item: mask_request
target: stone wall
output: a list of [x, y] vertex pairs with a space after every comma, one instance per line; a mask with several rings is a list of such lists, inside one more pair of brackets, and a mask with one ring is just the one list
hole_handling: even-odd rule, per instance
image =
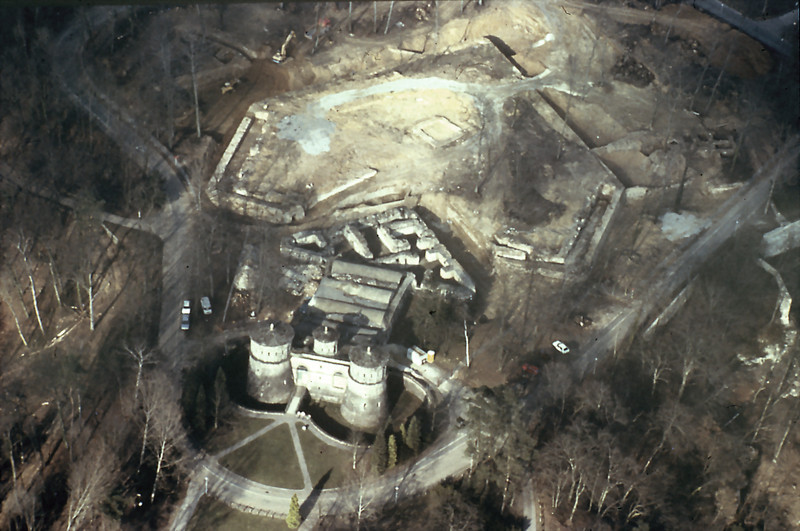
[[291, 356], [292, 373], [296, 384], [305, 386], [313, 399], [337, 404], [341, 404], [347, 387], [348, 381], [347, 377], [349, 365], [346, 361], [302, 353]]

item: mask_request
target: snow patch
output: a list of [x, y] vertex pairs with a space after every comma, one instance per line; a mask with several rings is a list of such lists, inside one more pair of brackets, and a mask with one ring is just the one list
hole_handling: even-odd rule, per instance
[[322, 153], [330, 151], [330, 137], [335, 130], [335, 125], [326, 119], [303, 114], [285, 116], [278, 124], [278, 137], [285, 140], [293, 140], [298, 142], [305, 152], [311, 155], [318, 155]]
[[661, 229], [665, 236], [670, 241], [677, 241], [698, 234], [710, 225], [710, 221], [699, 218], [692, 214], [681, 214], [671, 212], [664, 214], [661, 218]]

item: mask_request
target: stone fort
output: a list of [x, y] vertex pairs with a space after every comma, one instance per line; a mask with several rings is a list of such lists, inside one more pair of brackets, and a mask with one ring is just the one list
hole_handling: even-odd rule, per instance
[[[297, 391], [308, 392], [312, 399], [340, 405], [342, 418], [358, 429], [373, 429], [382, 423], [388, 411], [387, 382], [388, 349], [385, 344], [408, 296], [418, 290], [458, 299], [470, 299], [477, 290], [472, 278], [413, 209], [395, 208], [325, 230], [305, 230], [283, 237], [280, 246], [281, 253], [298, 264], [284, 267], [283, 286], [299, 296], [316, 285], [313, 295], [307, 299], [295, 328], [288, 323], [272, 321], [250, 336], [247, 393], [264, 404], [287, 404]], [[303, 348], [293, 348], [296, 335], [302, 339]], [[245, 276], [242, 266], [236, 277]]]
[[247, 385], [248, 394], [263, 403], [275, 404], [288, 402], [298, 388], [303, 387], [313, 399], [340, 405], [342, 417], [354, 427], [361, 429], [374, 429], [382, 423], [388, 410], [386, 385], [388, 356], [383, 347], [368, 345], [350, 345], [339, 351], [339, 334], [334, 327], [324, 326], [315, 329], [312, 335], [313, 343], [310, 351], [292, 348], [295, 332], [290, 324], [272, 321], [266, 324], [262, 330], [251, 335]]

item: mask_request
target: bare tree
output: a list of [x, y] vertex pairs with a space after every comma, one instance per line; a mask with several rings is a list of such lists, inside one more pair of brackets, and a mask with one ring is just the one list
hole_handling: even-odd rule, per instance
[[56, 240], [48, 239], [43, 245], [51, 277], [55, 297], [59, 307], [63, 305], [61, 294], [62, 290], [61, 283], [61, 278], [57, 271], [53, 249], [56, 244]]
[[696, 360], [693, 352], [685, 352], [681, 364], [681, 380], [676, 400], [680, 401], [690, 377], [696, 367]]
[[[164, 392], [158, 393], [150, 393], [151, 399], [157, 398], [159, 403], [155, 408], [152, 420], [152, 436], [149, 440], [150, 447], [156, 458], [156, 471], [150, 498], [151, 504], [154, 500], [159, 480], [163, 470], [168, 464], [176, 462], [179, 457], [179, 453], [184, 444], [185, 436], [182, 420], [182, 415], [179, 403], [179, 396], [174, 382], [162, 373], [156, 373], [163, 376], [153, 379], [152, 384], [159, 384], [164, 388]], [[170, 461], [174, 455], [176, 461]]]
[[100, 510], [100, 504], [105, 500], [113, 485], [118, 467], [117, 459], [115, 453], [109, 449], [105, 443], [99, 440], [91, 443], [85, 455], [71, 466], [67, 483], [69, 492], [67, 504], [67, 530], [83, 528], [84, 522]]
[[136, 404], [138, 401], [138, 397], [142, 375], [145, 365], [149, 365], [155, 363], [155, 352], [149, 349], [143, 343], [139, 343], [133, 347], [125, 346], [123, 350], [133, 361], [136, 365], [137, 370], [136, 375], [134, 395], [133, 403]]
[[[683, 443], [691, 443], [686, 432], [686, 427], [691, 426], [693, 422], [692, 416], [687, 408], [681, 405], [679, 401], [676, 399], [668, 402], [660, 407], [655, 416], [654, 423], [661, 432], [661, 437], [646, 462], [642, 470], [645, 475], [656, 457], [668, 441], [674, 449], [679, 449]], [[675, 451], [676, 454], [681, 452]]]
[[388, 31], [391, 24], [392, 11], [393, 12], [394, 0], [390, 1], [389, 10], [387, 17], [387, 20], [384, 32], [384, 36], [385, 35], [389, 32]]
[[566, 365], [562, 363], [549, 363], [543, 367], [543, 373], [545, 381], [545, 393], [555, 401], [559, 403], [560, 410], [559, 417], [563, 416], [566, 405], [567, 399], [571, 396], [574, 383], [574, 376], [570, 368]]
[[642, 357], [642, 361], [651, 377], [651, 395], [654, 395], [657, 383], [664, 380], [664, 373], [668, 370], [665, 353], [664, 349], [657, 347], [651, 348], [644, 352]]
[[150, 431], [153, 420], [156, 415], [159, 408], [169, 400], [168, 388], [171, 384], [167, 380], [166, 376], [160, 372], [152, 374], [148, 374], [145, 379], [142, 388], [141, 421], [143, 425], [142, 430], [142, 443], [140, 449], [139, 459], [137, 471], [138, 472], [144, 459], [144, 455], [149, 442]]
[[167, 133], [166, 143], [168, 148], [172, 149], [174, 142], [174, 95], [175, 91], [173, 78], [171, 68], [172, 57], [169, 36], [169, 28], [162, 29], [159, 41], [159, 54], [164, 75], [163, 80], [163, 87], [164, 97], [166, 101], [167, 113], [166, 119]]
[[570, 125], [570, 114], [575, 92], [575, 87], [577, 72], [577, 58], [572, 54], [570, 54], [567, 59], [568, 80], [569, 90], [563, 118], [563, 123], [559, 138], [558, 148], [556, 156], [556, 160], [559, 160], [564, 153], [566, 137], [566, 130]]
[[62, 441], [67, 449], [70, 463], [77, 457], [73, 442], [82, 425], [82, 392], [86, 388], [85, 373], [78, 356], [73, 352], [56, 352], [55, 360], [43, 358], [36, 359], [39, 365], [33, 368], [44, 377], [43, 385], [52, 393], [51, 403], [56, 407], [56, 422], [61, 434]]
[[195, 116], [197, 139], [201, 138], [201, 132], [197, 81], [195, 47], [195, 41], [193, 36], [189, 36], [189, 48], [190, 68], [192, 80], [193, 96], [194, 100]]
[[86, 291], [88, 299], [90, 330], [94, 331], [95, 324], [94, 305], [94, 300], [96, 296], [95, 287], [96, 278], [94, 257], [97, 243], [103, 237], [102, 215], [103, 201], [95, 198], [92, 192], [84, 190], [74, 195], [72, 199], [74, 203], [73, 211], [75, 219], [78, 242], [71, 251], [70, 261], [74, 280], [78, 288], [76, 291], [81, 305], [80, 294], [80, 289]]
[[16, 463], [14, 429], [16, 424], [19, 419], [17, 408], [7, 397], [3, 397], [4, 408], [0, 416], [0, 432], [2, 432], [2, 441], [5, 452], [8, 456], [11, 469], [12, 485], [15, 487], [17, 483], [17, 468]]
[[354, 495], [352, 512], [356, 517], [355, 527], [357, 531], [361, 528], [362, 519], [366, 516], [368, 511], [372, 505], [378, 498], [378, 491], [372, 487], [373, 479], [370, 474], [370, 468], [366, 460], [361, 460], [353, 471], [353, 480], [352, 485], [355, 490]]
[[23, 331], [18, 315], [14, 308], [13, 299], [11, 295], [11, 286], [8, 286], [11, 282], [7, 275], [9, 271], [5, 271], [0, 278], [0, 300], [2, 300], [11, 312], [19, 336], [24, 346], [28, 347], [28, 342]]
[[506, 388], [499, 390], [483, 390], [470, 399], [466, 422], [466, 427], [469, 433], [468, 451], [474, 464], [483, 466], [487, 474], [485, 481], [491, 481], [502, 489], [502, 499], [501, 512], [505, 511], [510, 495], [521, 487], [526, 476], [537, 440], [538, 427], [540, 422], [540, 413], [531, 413], [529, 409], [519, 406], [519, 397], [513, 389]]
[[575, 389], [575, 405], [573, 411], [573, 419], [582, 416], [606, 426], [616, 423], [624, 425], [628, 422], [628, 410], [607, 383], [592, 378], [586, 380]]
[[352, 469], [354, 472], [357, 468], [357, 465], [360, 459], [359, 451], [363, 442], [363, 432], [356, 430], [351, 430], [349, 437], [349, 443], [352, 447], [353, 451], [352, 456]]
[[33, 531], [41, 526], [37, 519], [40, 513], [40, 500], [39, 498], [44, 486], [40, 478], [36, 478], [27, 488], [23, 488], [20, 484], [14, 486], [11, 500], [10, 515], [11, 518], [21, 518], [25, 525], [25, 528], [29, 531]]
[[[766, 420], [767, 416], [770, 411], [780, 399], [787, 381], [787, 377], [791, 374], [794, 363], [794, 356], [784, 355], [780, 361], [773, 369], [770, 376], [766, 381], [765, 387], [769, 387], [770, 391], [766, 398], [760, 415], [755, 427], [751, 441], [752, 444], [757, 440]], [[758, 398], [756, 394], [754, 401]]]
[[40, 331], [44, 334], [44, 330], [38, 304], [38, 293], [34, 277], [34, 272], [30, 261], [33, 243], [32, 239], [28, 237], [21, 229], [17, 231], [15, 245], [22, 258], [25, 267], [25, 271], [30, 283], [32, 302]]

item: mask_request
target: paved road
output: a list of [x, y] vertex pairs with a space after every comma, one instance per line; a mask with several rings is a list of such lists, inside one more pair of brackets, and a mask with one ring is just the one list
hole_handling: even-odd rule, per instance
[[532, 482], [528, 482], [523, 489], [522, 494], [522, 499], [523, 513], [526, 517], [528, 521], [527, 531], [538, 531], [541, 523], [541, 516], [540, 505], [534, 489]]
[[773, 50], [786, 57], [797, 57], [798, 8], [788, 12], [781, 16], [765, 20], [758, 21], [748, 18], [719, 0], [692, 0], [692, 4], [753, 38]]
[[185, 358], [183, 351], [184, 344], [179, 326], [181, 301], [189, 294], [192, 263], [190, 248], [196, 218], [190, 193], [185, 193], [190, 181], [189, 176], [184, 168], [177, 164], [172, 153], [153, 136], [139, 127], [135, 119], [95, 86], [84, 68], [83, 51], [89, 37], [86, 27], [95, 28], [107, 27], [114, 14], [126, 14], [129, 8], [101, 8], [88, 11], [85, 18], [77, 17], [58, 38], [53, 54], [54, 70], [63, 88], [77, 105], [81, 108], [119, 145], [120, 149], [143, 168], [162, 177], [168, 202], [162, 210], [141, 220], [108, 219], [126, 226], [137, 226], [149, 230], [161, 238], [163, 242], [161, 310], [159, 325], [159, 349], [173, 364], [173, 369], [177, 369]]
[[[236, 474], [220, 465], [218, 459], [262, 434], [263, 430], [255, 433], [217, 455], [200, 457], [192, 475], [190, 485], [182, 503], [174, 515], [170, 528], [174, 530], [186, 529], [200, 498], [207, 493], [231, 506], [259, 514], [280, 517], [285, 516], [292, 495], [297, 494], [302, 503], [309, 498], [313, 500], [310, 507], [303, 507], [307, 514], [329, 514], [353, 512], [361, 487], [366, 494], [365, 502], [375, 507], [393, 502], [396, 497], [407, 497], [423, 491], [439, 483], [442, 479], [460, 475], [468, 468], [470, 462], [466, 454], [466, 435], [454, 431], [443, 436], [424, 452], [417, 461], [398, 468], [360, 486], [354, 485], [314, 492], [296, 430], [297, 418], [293, 415], [266, 413], [261, 415], [276, 419], [266, 430], [283, 423], [289, 423], [296, 453], [300, 462], [305, 486], [301, 489], [287, 489], [261, 484]], [[330, 443], [328, 435], [312, 422], [308, 422], [309, 429], [324, 441]], [[337, 442], [337, 446], [347, 446]]]
[[[757, 21], [746, 17], [719, 0], [693, 0], [686, 2], [737, 29], [786, 58], [797, 57], [797, 30], [798, 8], [778, 17]], [[697, 30], [707, 30], [707, 25], [702, 22], [677, 18], [672, 15], [662, 14], [657, 11], [647, 11], [633, 8], [598, 5], [584, 0], [564, 0], [563, 5], [567, 7], [608, 14], [623, 22], [650, 24], [655, 21], [668, 25], [680, 26]]]

